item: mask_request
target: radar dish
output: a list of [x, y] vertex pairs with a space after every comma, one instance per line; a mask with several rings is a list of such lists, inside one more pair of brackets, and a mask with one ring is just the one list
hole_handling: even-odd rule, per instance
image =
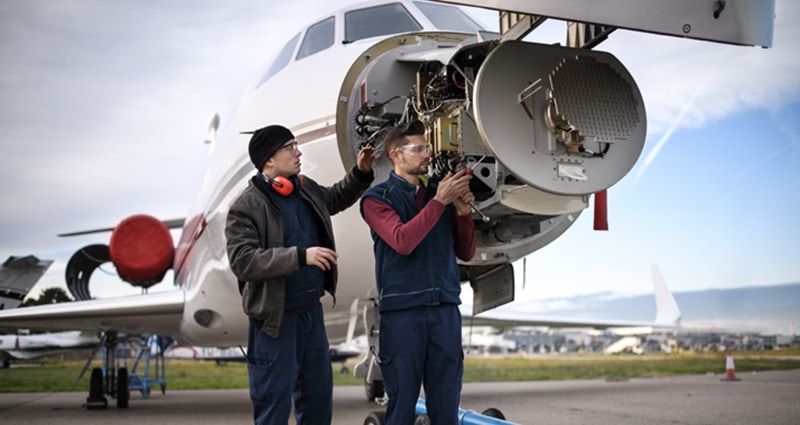
[[487, 57], [475, 78], [474, 111], [479, 134], [498, 160], [520, 180], [543, 191], [564, 195], [585, 195], [598, 192], [612, 186], [630, 171], [641, 153], [646, 135], [646, 113], [639, 89], [628, 71], [613, 55], [603, 52], [514, 41], [507, 41], [497, 46]]

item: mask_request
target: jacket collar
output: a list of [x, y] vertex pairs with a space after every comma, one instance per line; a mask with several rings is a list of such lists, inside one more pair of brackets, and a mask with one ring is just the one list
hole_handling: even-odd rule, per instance
[[[389, 177], [393, 184], [406, 191], [411, 191], [409, 192], [415, 193], [417, 189], [417, 186], [412, 184], [407, 181], [402, 177], [398, 175], [392, 170]], [[420, 175], [420, 183], [423, 188], [427, 188], [429, 177], [426, 175]]]

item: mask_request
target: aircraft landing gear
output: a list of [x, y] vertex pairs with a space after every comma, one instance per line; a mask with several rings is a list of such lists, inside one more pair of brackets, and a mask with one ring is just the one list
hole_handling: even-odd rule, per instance
[[114, 388], [114, 391], [106, 391], [104, 388], [103, 372], [101, 368], [93, 368], [90, 380], [89, 396], [86, 401], [86, 409], [91, 410], [106, 409], [109, 405], [104, 393], [116, 398], [116, 406], [123, 409], [129, 407], [130, 394], [128, 373], [127, 368], [119, 368], [116, 375], [116, 379], [112, 378], [105, 382]]
[[[86, 401], [86, 405], [87, 410], [105, 409], [109, 406], [105, 394], [117, 399], [117, 408], [127, 408], [129, 399], [128, 378], [128, 373], [126, 368], [120, 368], [114, 373], [114, 367], [116, 363], [116, 347], [118, 336], [116, 332], [107, 332], [103, 336], [100, 346], [97, 349], [102, 348], [103, 352], [103, 368], [93, 368], [90, 377], [90, 385], [89, 396]], [[89, 358], [81, 374], [82, 375], [94, 357], [95, 351]]]
[[365, 393], [368, 401], [377, 401], [385, 396], [385, 392], [384, 381], [380, 380], [376, 380], [374, 381], [365, 381]]
[[[99, 409], [106, 409], [108, 405], [106, 395], [116, 399], [116, 406], [123, 409], [129, 407], [131, 389], [141, 391], [143, 399], [148, 397], [152, 387], [159, 386], [163, 395], [166, 389], [163, 348], [158, 336], [151, 336], [138, 348], [138, 354], [131, 370], [128, 370], [127, 361], [130, 356], [129, 340], [120, 341], [116, 332], [107, 332], [103, 337], [101, 342], [91, 354], [73, 386], [74, 391], [98, 351], [102, 350], [103, 358], [103, 366], [95, 368], [91, 371], [89, 395], [85, 405], [88, 410]], [[137, 367], [144, 356], [144, 373], [137, 373]], [[150, 376], [152, 355], [155, 359], [154, 379]]]
[[354, 371], [354, 375], [360, 378], [364, 377], [365, 389], [365, 394], [368, 401], [375, 401], [382, 406], [386, 404], [384, 383], [378, 362], [377, 353], [379, 349], [379, 314], [376, 300], [372, 300], [372, 303], [364, 307], [363, 312], [364, 327], [367, 331], [367, 338], [370, 349], [366, 353], [358, 362], [355, 366]]
[[386, 415], [384, 411], [373, 411], [368, 415], [363, 424], [364, 425], [385, 425], [386, 421], [385, 416]]
[[106, 409], [108, 404], [106, 399], [103, 394], [103, 376], [101, 368], [94, 368], [90, 376], [90, 383], [89, 396], [86, 401], [86, 410]]
[[119, 368], [117, 374], [117, 389], [116, 393], [117, 407], [120, 408], [128, 408], [129, 404], [130, 393], [129, 384], [128, 373], [127, 368]]

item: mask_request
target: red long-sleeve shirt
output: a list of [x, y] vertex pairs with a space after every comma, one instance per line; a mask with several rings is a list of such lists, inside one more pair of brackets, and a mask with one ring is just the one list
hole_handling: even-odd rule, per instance
[[[421, 187], [416, 192], [415, 199], [419, 213], [406, 223], [403, 222], [393, 208], [387, 204], [373, 198], [366, 198], [363, 202], [363, 216], [368, 225], [393, 249], [402, 255], [408, 255], [415, 249], [437, 222], [441, 215], [445, 210], [445, 206], [433, 198], [423, 208], [424, 192]], [[463, 261], [469, 261], [474, 255], [476, 247], [474, 225], [471, 214], [460, 216], [454, 210], [454, 247], [456, 256]]]

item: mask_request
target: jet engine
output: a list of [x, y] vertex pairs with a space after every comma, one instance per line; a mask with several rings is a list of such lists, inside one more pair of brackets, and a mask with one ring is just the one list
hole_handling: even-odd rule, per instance
[[166, 225], [157, 219], [146, 215], [134, 215], [123, 220], [114, 228], [108, 245], [100, 244], [89, 245], [77, 251], [68, 262], [66, 272], [67, 287], [76, 300], [87, 300], [92, 298], [89, 289], [89, 280], [95, 269], [105, 262], [112, 261], [120, 278], [134, 286], [146, 289], [162, 280], [167, 271], [172, 267], [175, 252], [172, 237]]
[[[590, 196], [612, 186], [630, 171], [641, 153], [646, 135], [645, 109], [639, 89], [629, 72], [611, 53], [515, 41], [482, 40], [477, 37], [451, 33], [417, 33], [394, 36], [369, 47], [351, 67], [341, 87], [337, 107], [337, 136], [343, 164], [352, 166], [361, 145], [373, 145], [381, 152], [383, 137], [393, 125], [418, 119], [425, 123], [432, 154], [430, 172], [434, 177], [466, 167], [472, 169], [471, 189], [476, 198], [475, 218], [478, 248], [474, 259], [462, 265], [462, 275], [475, 285], [476, 277], [505, 264], [502, 280], [513, 279], [509, 263], [543, 247], [561, 235], [588, 205]], [[376, 163], [376, 182], [386, 178], [391, 167], [387, 158]]]

